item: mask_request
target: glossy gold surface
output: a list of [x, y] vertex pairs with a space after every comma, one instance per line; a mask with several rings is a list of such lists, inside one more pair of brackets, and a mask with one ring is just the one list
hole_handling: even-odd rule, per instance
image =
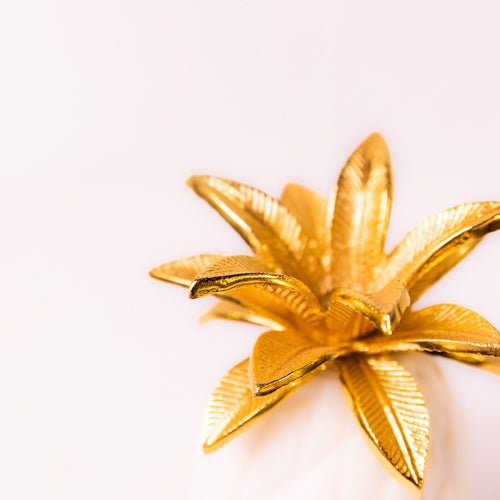
[[288, 184], [279, 201], [254, 188], [236, 182], [208, 176], [194, 176], [187, 182], [196, 192], [221, 214], [249, 245], [256, 256], [237, 256], [201, 255], [163, 265], [150, 272], [153, 277], [187, 287], [191, 298], [214, 294], [221, 300], [203, 319], [219, 318], [251, 322], [271, 329], [258, 337], [250, 358], [242, 362], [225, 375], [214, 390], [206, 414], [204, 433], [204, 450], [208, 452], [217, 448], [287, 396], [300, 384], [319, 371], [331, 366], [338, 372], [355, 415], [370, 443], [396, 476], [416, 491], [422, 488], [429, 447], [429, 419], [422, 395], [413, 377], [389, 353], [401, 351], [428, 351], [499, 372], [500, 334], [492, 325], [475, 313], [460, 306], [441, 304], [413, 312], [411, 305], [423, 292], [470, 252], [483, 236], [500, 227], [500, 202], [469, 203], [433, 215], [412, 231], [387, 256], [384, 251], [391, 201], [391, 166], [387, 146], [380, 135], [374, 133], [364, 141], [352, 155], [343, 169], [333, 195], [328, 199], [301, 186]]

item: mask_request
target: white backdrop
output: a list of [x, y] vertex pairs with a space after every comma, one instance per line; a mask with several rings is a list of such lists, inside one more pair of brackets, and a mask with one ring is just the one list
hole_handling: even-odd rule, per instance
[[[0, 497], [7, 499], [59, 499], [270, 498], [403, 499], [407, 496], [372, 456], [354, 422], [333, 372], [314, 379], [248, 432], [211, 456], [202, 456], [200, 428], [209, 391], [226, 370], [248, 355], [260, 328], [219, 322], [198, 327], [197, 317], [210, 306], [210, 299], [188, 302], [185, 291], [151, 280], [146, 273], [157, 264], [201, 252], [243, 253], [247, 248], [223, 221], [183, 185], [190, 173], [208, 173], [238, 179], [277, 195], [285, 182], [298, 181], [327, 194], [345, 159], [365, 136], [378, 129], [390, 144], [394, 168], [394, 200], [388, 247], [425, 217], [438, 210], [467, 201], [500, 199], [500, 86], [498, 2], [321, 1], [69, 1], [7, 2], [0, 7], [0, 230], [2, 235], [0, 274]], [[424, 499], [489, 499], [498, 496], [500, 377], [453, 362], [420, 355], [403, 358], [419, 379], [431, 413], [432, 448]], [[430, 291], [418, 305], [447, 302], [468, 306], [499, 326], [500, 235], [491, 235], [471, 256]]]

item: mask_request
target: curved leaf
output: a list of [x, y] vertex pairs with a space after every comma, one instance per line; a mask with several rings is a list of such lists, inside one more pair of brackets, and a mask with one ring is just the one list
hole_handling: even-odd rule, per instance
[[318, 367], [340, 355], [345, 354], [348, 350], [347, 345], [332, 346], [328, 345], [323, 345], [311, 337], [306, 336], [301, 332], [291, 330], [271, 331], [263, 333], [256, 341], [250, 361], [250, 385], [256, 395], [267, 394], [302, 377]]
[[475, 202], [461, 205], [435, 214], [431, 216], [404, 237], [388, 258], [383, 280], [388, 281], [397, 277], [406, 283], [412, 302], [416, 300], [422, 293], [470, 252], [485, 234], [500, 228], [500, 202]]
[[222, 215], [225, 220], [241, 235], [254, 251], [256, 255], [278, 272], [294, 276], [303, 281], [311, 287], [317, 283], [321, 274], [320, 257], [314, 245], [297, 220], [284, 205], [277, 200], [254, 188], [236, 182], [209, 176], [193, 176], [188, 181], [188, 185]]
[[[375, 328], [387, 335], [391, 335], [399, 323], [404, 312], [410, 304], [408, 293], [403, 283], [398, 280], [394, 280], [377, 293], [365, 294], [346, 289], [337, 289], [332, 295], [325, 319], [327, 328], [331, 331], [337, 332], [340, 337], [354, 338], [364, 336]], [[358, 317], [361, 315], [369, 321], [363, 321]]]
[[391, 170], [389, 154], [383, 138], [378, 134], [373, 134], [366, 139], [350, 157], [339, 177], [335, 200], [330, 199], [330, 204], [334, 203], [333, 218], [331, 222], [331, 268], [332, 278], [331, 289], [343, 287], [366, 292], [373, 290], [377, 268], [385, 257], [383, 250], [391, 203]]
[[267, 266], [259, 259], [244, 255], [236, 255], [220, 259], [196, 275], [190, 286], [190, 298], [197, 298], [214, 293], [228, 291], [236, 288], [248, 286], [271, 286], [278, 285], [304, 295], [305, 300], [309, 301], [312, 308], [319, 310], [320, 306], [315, 296], [305, 284], [293, 277], [271, 272]]
[[[258, 259], [243, 255], [224, 258], [216, 262], [197, 275], [190, 286], [190, 298], [196, 298], [216, 292], [219, 297], [229, 296], [235, 298], [246, 307], [257, 313], [262, 312], [266, 315], [285, 317], [287, 325], [301, 320], [310, 326], [320, 323], [321, 307], [313, 293], [303, 283], [296, 279], [288, 276], [269, 272], [267, 266]], [[246, 293], [243, 289], [248, 289]]]
[[398, 363], [388, 356], [369, 356], [353, 355], [335, 360], [335, 366], [350, 398], [355, 413], [361, 426], [366, 433], [370, 441], [391, 465], [391, 469], [397, 471], [398, 477], [407, 481], [418, 489], [422, 487], [429, 446], [429, 419], [422, 395], [414, 378]]
[[370, 349], [393, 350], [409, 350], [413, 349], [453, 353], [476, 354], [496, 356], [500, 356], [500, 333], [488, 322], [478, 314], [470, 310], [460, 306], [449, 304], [441, 304], [431, 306], [421, 310], [408, 313], [403, 319], [397, 331], [389, 339], [374, 335], [365, 340]]

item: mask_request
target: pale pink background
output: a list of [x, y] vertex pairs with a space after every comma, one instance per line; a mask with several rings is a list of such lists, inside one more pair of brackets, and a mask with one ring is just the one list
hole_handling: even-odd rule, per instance
[[[214, 455], [202, 456], [200, 431], [207, 395], [221, 374], [248, 355], [260, 328], [228, 323], [197, 324], [197, 317], [210, 306], [211, 300], [188, 301], [185, 291], [149, 279], [146, 272], [157, 264], [200, 252], [242, 253], [248, 250], [234, 233], [183, 184], [191, 173], [209, 173], [239, 179], [277, 195], [286, 181], [300, 181], [326, 194], [351, 150], [374, 129], [384, 134], [391, 148], [394, 167], [394, 201], [388, 248], [429, 213], [470, 200], [500, 199], [499, 2], [299, 1], [29, 1], [4, 3], [0, 9], [0, 228], [2, 239], [0, 266], [0, 498], [10, 499], [114, 499], [217, 498], [234, 498], [404, 499], [406, 494], [384, 471], [365, 444], [346, 405], [333, 372], [314, 379], [267, 418]], [[500, 400], [500, 377], [464, 365], [421, 355], [402, 359], [422, 383], [431, 414], [432, 448], [424, 499], [496, 499], [500, 486], [498, 467]], [[448, 301], [470, 307], [500, 327], [499, 288], [500, 235], [491, 235], [470, 257], [426, 295], [420, 306]]]

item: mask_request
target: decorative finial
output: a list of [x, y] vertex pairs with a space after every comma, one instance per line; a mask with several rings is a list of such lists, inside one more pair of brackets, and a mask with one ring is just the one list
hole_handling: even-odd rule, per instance
[[252, 187], [211, 176], [193, 176], [187, 183], [227, 220], [251, 247], [255, 256], [200, 255], [163, 265], [151, 271], [152, 277], [188, 287], [191, 299], [214, 293], [221, 300], [206, 316], [252, 322], [271, 329], [258, 337], [250, 357], [238, 364], [224, 376], [214, 390], [205, 416], [204, 451], [214, 450], [321, 370], [331, 367], [336, 370], [351, 401], [354, 414], [364, 431], [399, 478], [418, 492], [422, 487], [429, 447], [429, 418], [422, 395], [413, 376], [390, 355], [394, 351], [428, 351], [487, 367], [492, 356], [500, 356], [500, 334], [491, 324], [474, 312], [456, 305], [441, 304], [414, 311], [411, 306], [429, 287], [471, 251], [484, 235], [500, 227], [500, 202], [469, 203], [434, 214], [406, 236], [388, 256], [383, 252], [391, 202], [391, 167], [387, 146], [380, 135], [374, 133], [362, 143], [349, 159], [340, 176], [335, 195], [327, 199], [299, 185], [287, 184], [279, 201]]

